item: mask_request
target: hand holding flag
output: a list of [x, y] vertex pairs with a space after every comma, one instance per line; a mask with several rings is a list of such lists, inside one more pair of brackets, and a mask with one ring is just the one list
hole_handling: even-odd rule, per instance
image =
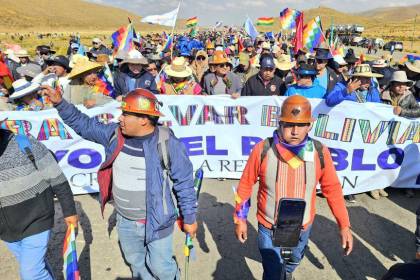
[[67, 230], [65, 237], [63, 248], [63, 257], [64, 261], [63, 264], [65, 279], [68, 280], [80, 280], [80, 274], [78, 266], [76, 245], [75, 228], [73, 224], [71, 223]]

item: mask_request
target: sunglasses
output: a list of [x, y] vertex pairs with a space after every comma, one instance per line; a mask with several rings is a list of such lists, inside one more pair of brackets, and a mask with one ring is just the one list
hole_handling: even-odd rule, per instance
[[94, 45], [98, 45], [100, 43], [94, 42], [91, 43]]
[[316, 62], [320, 64], [323, 64], [328, 62], [328, 60], [322, 59], [316, 59]]
[[217, 64], [217, 66], [221, 68], [227, 67], [231, 66], [227, 63], [222, 63], [224, 64]]
[[310, 75], [298, 75], [299, 80], [300, 79], [311, 78], [313, 77]]
[[195, 59], [198, 60], [204, 60], [207, 59], [203, 56], [199, 56]]

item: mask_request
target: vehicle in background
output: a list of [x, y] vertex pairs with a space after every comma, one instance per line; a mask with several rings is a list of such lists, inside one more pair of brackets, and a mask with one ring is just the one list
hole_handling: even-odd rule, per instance
[[385, 43], [383, 39], [381, 38], [376, 38], [375, 37], [374, 42], [375, 45], [380, 47], [381, 49], [385, 44]]
[[358, 43], [362, 41], [364, 38], [362, 37], [356, 36], [354, 37], [353, 37], [350, 43], [351, 46], [358, 46]]
[[364, 32], [364, 27], [360, 25], [354, 25], [351, 27], [351, 31], [352, 33], [356, 33], [360, 34]]
[[387, 50], [390, 51], [392, 47], [393, 46], [394, 46], [394, 50], [397, 51], [401, 51], [402, 53], [403, 49], [403, 43], [398, 41], [391, 41], [387, 43], [383, 46], [383, 50]]

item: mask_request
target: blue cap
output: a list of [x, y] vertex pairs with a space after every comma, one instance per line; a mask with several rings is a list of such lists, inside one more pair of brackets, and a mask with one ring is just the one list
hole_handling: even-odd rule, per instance
[[273, 57], [271, 56], [263, 56], [260, 60], [260, 68], [274, 68], [272, 69], [276, 68]]

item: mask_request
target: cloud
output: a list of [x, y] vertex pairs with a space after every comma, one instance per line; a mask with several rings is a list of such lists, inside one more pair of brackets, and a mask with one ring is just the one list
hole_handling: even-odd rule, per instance
[[[183, 0], [180, 10], [179, 18], [185, 18], [198, 15], [201, 25], [212, 25], [216, 21], [221, 20], [226, 24], [242, 25], [247, 15], [252, 19], [264, 16], [278, 16], [281, 10], [287, 7], [300, 10], [314, 8], [322, 5], [347, 13], [356, 13], [380, 7], [399, 6], [404, 6], [418, 4], [420, 0], [402, 0], [395, 2], [380, 0], [321, 0], [317, 1], [299, 0], [202, 0]], [[174, 9], [178, 4], [180, 0], [134, 0], [130, 1], [120, 0], [85, 0], [85, 1], [122, 8], [142, 16], [165, 13]]]

